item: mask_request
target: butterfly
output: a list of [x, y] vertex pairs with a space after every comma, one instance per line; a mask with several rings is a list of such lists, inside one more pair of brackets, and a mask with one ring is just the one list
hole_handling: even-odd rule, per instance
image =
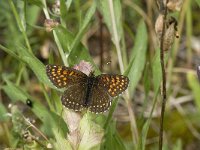
[[53, 84], [58, 88], [66, 88], [61, 98], [62, 104], [69, 109], [71, 109], [75, 111], [80, 111], [86, 108], [87, 109], [92, 112], [97, 113], [101, 113], [107, 111], [111, 105], [111, 98], [117, 96], [127, 89], [129, 82], [129, 81], [128, 77], [121, 75], [102, 74], [95, 77], [93, 73], [88, 74], [90, 75], [89, 76], [82, 72], [78, 70], [69, 67], [58, 65], [52, 65], [48, 64], [50, 65], [46, 65], [46, 72], [48, 77]]

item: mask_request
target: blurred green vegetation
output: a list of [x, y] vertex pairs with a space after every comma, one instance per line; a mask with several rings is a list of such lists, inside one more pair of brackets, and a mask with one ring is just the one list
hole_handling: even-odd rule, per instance
[[[60, 150], [81, 149], [79, 150], [96, 149], [119, 150], [128, 149], [158, 149], [159, 127], [161, 103], [160, 88], [161, 76], [158, 40], [155, 33], [154, 25], [159, 12], [156, 1], [121, 0], [92, 0], [84, 1], [78, 0], [74, 1], [70, 0], [9, 0], [0, 2], [0, 118], [0, 149], [13, 148], [36, 149], [53, 149]], [[200, 0], [193, 1], [189, 0], [184, 0], [179, 11], [169, 12], [169, 16], [175, 17], [178, 23], [178, 31], [180, 38], [174, 39], [174, 43], [171, 49], [165, 53], [167, 84], [167, 99], [166, 112], [164, 120], [164, 149], [183, 150], [192, 150], [199, 149], [200, 143], [200, 94], [200, 83], [197, 78], [196, 68], [200, 63], [200, 21], [199, 14]], [[58, 89], [49, 81], [45, 71], [45, 64], [60, 64], [71, 67], [83, 60], [91, 63], [96, 74], [107, 73], [114, 73], [127, 75], [130, 80], [128, 91], [114, 100], [109, 112], [102, 114], [93, 114], [89, 112], [73, 113], [73, 111], [63, 110], [60, 98], [63, 90]]]

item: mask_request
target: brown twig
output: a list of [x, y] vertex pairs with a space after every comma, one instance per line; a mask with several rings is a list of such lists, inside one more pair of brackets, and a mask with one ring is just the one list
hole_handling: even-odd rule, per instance
[[164, 117], [166, 101], [166, 76], [165, 72], [164, 55], [164, 38], [166, 25], [167, 15], [167, 9], [166, 5], [168, 2], [168, 0], [166, 0], [166, 4], [164, 6], [164, 0], [161, 0], [159, 1], [160, 5], [160, 14], [161, 12], [164, 16], [164, 18], [162, 32], [160, 43], [160, 59], [162, 74], [162, 87], [161, 91], [162, 95], [162, 103], [161, 114], [160, 125], [159, 142], [159, 150], [162, 150], [163, 142], [163, 127]]

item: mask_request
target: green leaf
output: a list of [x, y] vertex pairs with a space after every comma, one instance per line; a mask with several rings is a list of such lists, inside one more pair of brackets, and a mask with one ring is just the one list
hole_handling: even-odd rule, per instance
[[1, 102], [0, 104], [0, 122], [3, 121], [5, 121], [10, 118], [7, 117], [7, 111], [5, 107]]
[[196, 0], [196, 1], [200, 8], [200, 0]]
[[52, 129], [55, 136], [56, 142], [54, 144], [55, 149], [58, 150], [73, 150], [69, 142], [67, 141], [69, 140], [67, 140], [61, 136], [57, 129]]
[[145, 66], [146, 57], [147, 43], [147, 32], [146, 27], [144, 21], [140, 21], [138, 28], [138, 31], [136, 37], [135, 45], [132, 50], [131, 59], [131, 61], [125, 74], [127, 74], [130, 80], [129, 87], [129, 88], [132, 94], [133, 93], [142, 75], [143, 70]]
[[177, 139], [176, 143], [174, 144], [172, 150], [182, 150], [183, 149], [182, 144], [182, 143], [181, 139]]
[[6, 78], [5, 78], [3, 74], [3, 80], [5, 81], [7, 85], [2, 87], [2, 88], [9, 98], [14, 102], [19, 101], [19, 100], [25, 103], [28, 98], [28, 94], [27, 96], [26, 93], [22, 90], [21, 90]]
[[23, 48], [19, 48], [18, 50], [18, 54], [19, 52], [21, 56], [21, 60], [27, 64], [31, 70], [32, 70], [39, 80], [41, 82], [48, 86], [58, 90], [49, 80], [46, 74], [46, 69], [43, 63], [37, 58], [33, 55], [28, 52], [27, 49]]
[[145, 123], [142, 128], [141, 134], [139, 138], [139, 141], [137, 146], [137, 150], [145, 150], [146, 141], [147, 137], [147, 135], [150, 125], [152, 119], [152, 115], [154, 111], [156, 104], [157, 100], [157, 96], [159, 92], [159, 86], [158, 88], [155, 92], [155, 94], [153, 100], [153, 105], [151, 110], [150, 115]]
[[[79, 43], [76, 48], [71, 51], [70, 52], [68, 58], [68, 62], [70, 66], [74, 66], [72, 65], [77, 64], [82, 60], [90, 62], [96, 70], [98, 74], [99, 72], [100, 74], [100, 72], [98, 68], [94, 62], [90, 54], [89, 53], [88, 49], [86, 49], [82, 43]], [[61, 26], [59, 26], [55, 28], [56, 33], [57, 33], [59, 40], [63, 48], [66, 52], [66, 53], [69, 52], [70, 46], [70, 45], [74, 39], [74, 37], [68, 30]]]
[[72, 1], [73, 0], [67, 0], [66, 5], [68, 10], [70, 8]]
[[85, 33], [90, 22], [95, 13], [96, 9], [96, 4], [94, 1], [92, 5], [90, 8], [87, 12], [85, 16], [82, 24], [80, 28], [78, 33], [73, 41], [73, 43], [71, 45], [70, 49], [72, 50], [77, 49], [77, 47], [79, 44], [81, 40], [81, 39]]
[[107, 129], [104, 138], [105, 136], [105, 142], [102, 144], [101, 149], [114, 150], [124, 150], [126, 149], [124, 144], [121, 138], [117, 132], [116, 129], [116, 124], [115, 122], [111, 122], [109, 125], [109, 127]]
[[103, 17], [103, 19], [109, 30], [112, 36], [112, 38], [114, 37], [113, 26], [113, 24], [111, 18], [112, 18], [111, 15], [114, 15], [115, 23], [119, 38], [119, 42], [120, 41], [123, 34], [122, 19], [122, 13], [121, 15], [122, 10], [121, 6], [121, 2], [120, 0], [116, 0], [112, 1], [113, 3], [114, 14], [111, 14], [109, 2], [108, 0], [98, 0], [96, 1], [98, 10], [100, 11]]
[[59, 40], [64, 51], [69, 53], [70, 49], [70, 46], [74, 39], [74, 35], [65, 28], [62, 26], [60, 25], [56, 27], [55, 30]]
[[153, 59], [152, 65], [153, 75], [153, 80], [154, 88], [155, 90], [159, 88], [160, 86], [161, 81], [162, 77], [162, 74], [160, 60], [160, 49], [156, 49], [156, 51], [155, 55]]
[[[157, 91], [157, 90], [160, 86], [162, 78], [162, 73], [160, 59], [160, 49], [158, 48], [157, 47], [155, 55], [153, 59], [152, 65], [153, 71], [153, 82], [155, 91]], [[166, 60], [167, 62], [169, 56], [167, 52], [166, 54], [165, 52], [164, 59], [165, 64], [166, 64]]]
[[200, 84], [196, 76], [196, 74], [191, 73], [193, 72], [188, 72], [187, 75], [187, 79], [189, 86], [191, 89], [194, 96], [195, 103], [199, 111], [200, 111]]
[[[15, 58], [27, 64], [29, 67], [35, 74], [40, 81], [41, 82], [49, 86], [50, 87], [55, 89], [58, 90], [49, 80], [46, 74], [46, 70], [44, 64], [37, 58], [33, 55], [26, 50], [28, 49], [22, 48], [18, 48], [16, 49], [17, 51], [20, 55], [21, 56], [16, 55], [12, 50], [6, 48], [1, 45], [0, 44], [0, 48], [1, 48], [6, 52], [11, 55]], [[60, 91], [62, 91], [61, 89]]]
[[151, 74], [150, 64], [146, 64], [144, 72], [144, 80], [143, 80], [145, 92], [145, 96], [147, 96], [151, 88], [151, 78], [150, 74]]
[[21, 1], [17, 1], [17, 7], [19, 12], [19, 16], [24, 30], [26, 30], [26, 24], [25, 13], [25, 9], [26, 5], [25, 7], [25, 2]]
[[104, 134], [104, 132], [100, 125], [99, 125], [92, 121], [92, 117], [88, 114], [85, 114], [81, 120], [80, 123], [80, 136], [82, 137], [80, 142], [78, 150], [83, 150], [96, 149], [100, 149], [100, 145]]
[[60, 9], [61, 17], [62, 21], [66, 21], [67, 15], [67, 7], [65, 3], [65, 0], [60, 0]]
[[141, 150], [145, 150], [146, 140], [147, 134], [149, 129], [150, 121], [152, 121], [148, 119], [143, 126], [141, 134], [139, 138], [138, 148], [136, 149]]
[[18, 26], [20, 31], [22, 32], [26, 30], [25, 29], [23, 25], [22, 20], [21, 20], [16, 8], [14, 3], [12, 2], [14, 1], [9, 0], [9, 3], [14, 15]]
[[60, 96], [57, 94], [59, 93], [54, 90], [52, 90], [51, 95], [52, 102], [53, 102], [55, 107], [57, 111], [57, 112], [61, 112], [63, 108], [62, 103], [60, 99]]
[[[40, 8], [36, 6], [33, 5], [31, 6], [26, 7], [26, 22], [30, 25], [35, 25], [36, 24], [38, 20], [38, 16], [40, 15]], [[35, 31], [35, 28], [27, 28], [28, 30]], [[29, 17], [30, 16], [32, 17]]]
[[35, 5], [41, 8], [45, 7], [44, 6], [43, 0], [27, 0], [29, 4]]

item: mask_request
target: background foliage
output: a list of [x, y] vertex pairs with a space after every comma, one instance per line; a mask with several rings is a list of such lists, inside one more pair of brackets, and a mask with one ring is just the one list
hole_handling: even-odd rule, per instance
[[[60, 6], [55, 0], [9, 0], [0, 2], [0, 83], [0, 148], [51, 149], [71, 149], [75, 145], [77, 149], [120, 149], [157, 149], [158, 145], [159, 125], [161, 104], [160, 91], [161, 76], [158, 40], [155, 33], [154, 25], [159, 12], [156, 1], [122, 0], [92, 0], [84, 1], [60, 0]], [[200, 47], [199, 30], [200, 26], [199, 13], [200, 1], [184, 0], [179, 10], [169, 14], [177, 19], [180, 38], [175, 40], [171, 49], [165, 53], [167, 77], [167, 103], [164, 121], [164, 149], [172, 149], [176, 150], [183, 149], [191, 150], [198, 149], [200, 142], [199, 124], [200, 106], [200, 85], [196, 75], [196, 68], [200, 63]], [[50, 63], [71, 66], [78, 64], [82, 59], [89, 62], [94, 66], [95, 74], [106, 73], [126, 74], [130, 80], [129, 90], [120, 97], [113, 100], [113, 104], [108, 113], [96, 115], [85, 111], [79, 115], [75, 114], [74, 117], [78, 124], [76, 132], [72, 132], [70, 125], [76, 126], [66, 115], [70, 112], [64, 110], [64, 115], [61, 115], [62, 107], [60, 100], [60, 96], [63, 91], [55, 88], [49, 81], [45, 72], [45, 65]], [[49, 23], [47, 19], [53, 19], [53, 25]], [[78, 140], [70, 139], [75, 136]]]

